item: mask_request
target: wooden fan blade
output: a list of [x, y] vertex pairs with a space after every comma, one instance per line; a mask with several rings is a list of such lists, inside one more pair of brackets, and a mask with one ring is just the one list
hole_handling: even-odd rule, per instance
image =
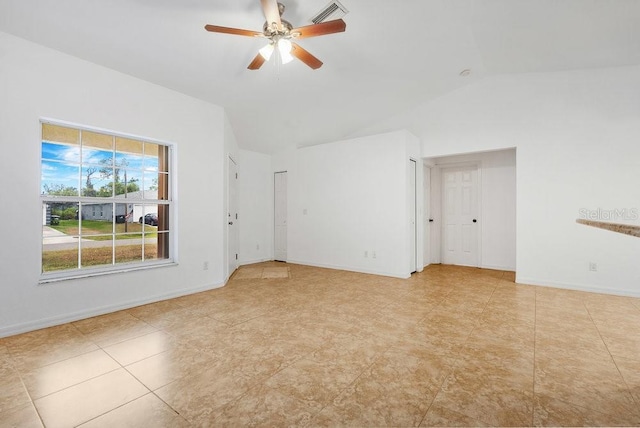
[[258, 70], [266, 61], [263, 56], [259, 53], [257, 55], [248, 67], [249, 70]]
[[297, 44], [292, 42], [292, 49], [291, 54], [303, 62], [314, 70], [320, 68], [324, 63], [321, 61], [306, 50]]
[[263, 33], [261, 32], [254, 31], [234, 28], [218, 26], [214, 25], [206, 25], [205, 28], [208, 31], [212, 32], [229, 34], [245, 36], [254, 37], [263, 35]]
[[276, 23], [278, 29], [280, 30], [282, 29], [282, 25], [279, 8], [277, 0], [261, 0], [263, 11], [267, 22], [270, 27], [272, 23]]
[[341, 19], [320, 23], [298, 28], [291, 30], [291, 34], [298, 34], [296, 38], [300, 39], [319, 36], [333, 33], [344, 32], [346, 29], [346, 23]]

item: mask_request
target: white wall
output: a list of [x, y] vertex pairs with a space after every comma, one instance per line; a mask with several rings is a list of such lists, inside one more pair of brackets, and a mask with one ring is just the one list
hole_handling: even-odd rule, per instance
[[[0, 337], [164, 298], [222, 285], [224, 281], [223, 208], [225, 182], [224, 169], [224, 114], [221, 108], [60, 53], [0, 32], [0, 145], [4, 154], [0, 157], [2, 199], [5, 203], [0, 229], [3, 244], [0, 248]], [[40, 199], [40, 117], [51, 118], [176, 143], [177, 164], [173, 165], [178, 180], [177, 211], [173, 222], [178, 240], [179, 264], [175, 266], [38, 285], [40, 275], [42, 207]], [[203, 261], [210, 261], [209, 270], [203, 271]]]
[[[480, 173], [480, 210], [481, 216], [479, 220], [481, 247], [479, 266], [483, 268], [516, 271], [516, 153], [515, 149], [488, 152], [428, 159], [429, 163], [435, 166], [432, 170], [434, 175], [440, 174], [440, 168], [459, 163], [477, 163]], [[432, 205], [437, 212], [431, 217], [440, 217], [441, 204], [440, 206], [441, 191], [439, 177], [434, 177], [432, 194], [434, 201]], [[441, 222], [437, 221], [432, 224], [433, 231], [434, 255], [439, 254], [439, 235]], [[438, 258], [432, 262], [440, 262]]]
[[[321, 145], [287, 152], [273, 158], [273, 171], [288, 171], [288, 262], [342, 269], [400, 277], [409, 277], [409, 250], [407, 196], [410, 157], [418, 158], [419, 145], [416, 138], [405, 131]], [[419, 180], [419, 195], [423, 191]], [[369, 257], [363, 256], [366, 250]], [[418, 176], [422, 173], [420, 165]]]
[[[401, 121], [409, 124], [409, 129], [423, 141], [423, 156], [432, 157], [517, 147], [517, 282], [640, 296], [640, 239], [575, 224], [581, 209], [631, 209], [640, 207], [640, 67], [625, 68], [500, 76], [489, 78], [422, 105]], [[598, 272], [588, 271], [589, 262], [598, 263]]]
[[274, 179], [271, 167], [271, 156], [244, 150], [239, 150], [239, 226], [240, 230], [239, 261], [241, 265], [261, 262], [273, 259], [273, 242], [272, 238], [273, 222], [273, 191]]

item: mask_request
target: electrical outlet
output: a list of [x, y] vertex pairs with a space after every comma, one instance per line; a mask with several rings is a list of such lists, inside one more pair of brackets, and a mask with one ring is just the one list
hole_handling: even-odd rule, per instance
[[368, 258], [368, 251], [365, 250], [364, 253], [364, 257], [367, 258]]
[[204, 262], [203, 263], [203, 270], [208, 270], [209, 268], [209, 263], [210, 262], [206, 261]]
[[597, 272], [598, 270], [598, 268], [597, 263], [593, 262], [589, 262], [589, 271], [593, 272]]
[[372, 258], [374, 258], [375, 260], [376, 256], [376, 251], [373, 251], [372, 254]]
[[260, 246], [258, 243], [256, 246], [256, 250], [260, 250]]

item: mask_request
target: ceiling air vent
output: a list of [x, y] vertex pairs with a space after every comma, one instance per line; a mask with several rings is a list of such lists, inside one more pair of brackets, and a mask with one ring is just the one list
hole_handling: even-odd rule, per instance
[[339, 19], [346, 15], [348, 11], [338, 0], [332, 1], [312, 18], [309, 20], [315, 24], [321, 23], [327, 21]]

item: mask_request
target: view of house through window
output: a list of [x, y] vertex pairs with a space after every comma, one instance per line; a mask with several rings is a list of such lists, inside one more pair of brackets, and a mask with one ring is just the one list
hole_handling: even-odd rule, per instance
[[170, 217], [171, 197], [169, 193], [169, 146], [162, 144], [42, 122], [41, 186], [43, 235], [42, 273], [62, 271], [107, 268], [127, 264], [140, 264], [169, 260]]

